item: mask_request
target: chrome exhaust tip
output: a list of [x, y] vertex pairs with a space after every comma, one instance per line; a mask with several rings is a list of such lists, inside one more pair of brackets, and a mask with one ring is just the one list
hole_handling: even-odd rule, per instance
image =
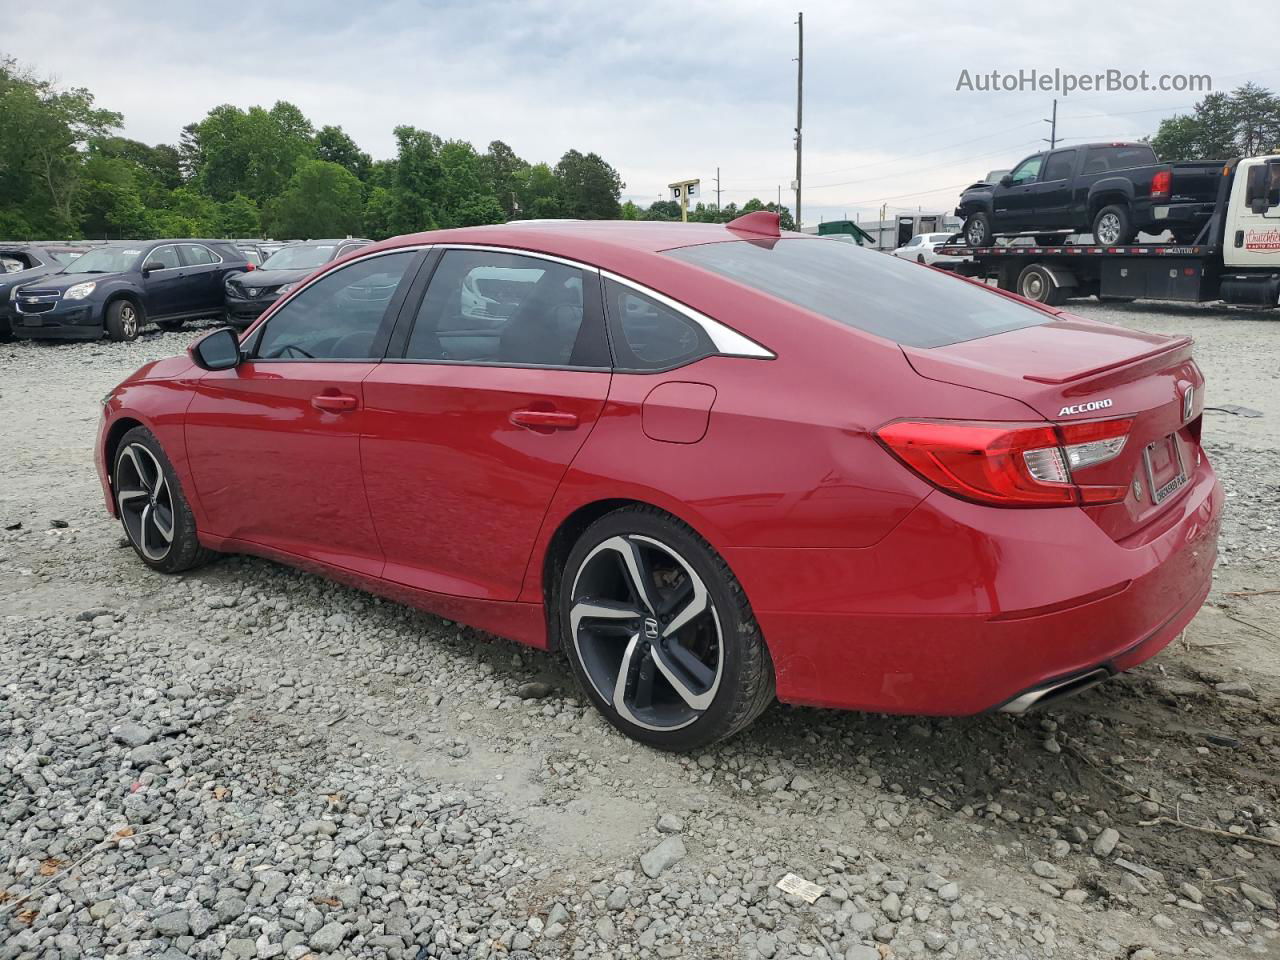
[[1073, 696], [1098, 684], [1110, 677], [1110, 671], [1104, 668], [1098, 668], [1034, 689], [1017, 697], [998, 708], [998, 712], [1022, 715], [1034, 707], [1039, 707]]

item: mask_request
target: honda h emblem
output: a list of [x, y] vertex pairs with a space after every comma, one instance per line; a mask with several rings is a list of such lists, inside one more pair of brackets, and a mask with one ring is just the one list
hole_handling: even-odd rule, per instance
[[651, 618], [644, 619], [644, 634], [646, 639], [653, 640], [659, 638], [659, 626], [656, 620]]

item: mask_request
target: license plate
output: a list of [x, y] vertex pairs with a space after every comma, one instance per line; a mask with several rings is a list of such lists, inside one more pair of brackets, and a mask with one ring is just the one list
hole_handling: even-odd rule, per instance
[[42, 326], [42, 318], [37, 315], [22, 315], [23, 325], [28, 326]]
[[1144, 460], [1148, 483], [1153, 503], [1158, 505], [1186, 484], [1188, 477], [1180, 446], [1175, 435], [1171, 435], [1150, 444], [1144, 449]]

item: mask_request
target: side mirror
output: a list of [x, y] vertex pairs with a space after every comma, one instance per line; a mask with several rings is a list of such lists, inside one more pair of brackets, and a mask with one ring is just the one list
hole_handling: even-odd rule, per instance
[[1003, 187], [1010, 187], [1013, 183], [1013, 179], [1010, 174], [1006, 174], [999, 180], [999, 185]]
[[141, 269], [141, 273], [144, 278], [148, 277], [156, 270], [160, 268], [154, 264], [145, 264]]
[[1263, 196], [1259, 196], [1251, 199], [1249, 206], [1251, 213], [1260, 215], [1266, 213], [1271, 207], [1267, 197]]
[[229, 369], [238, 366], [242, 359], [239, 342], [234, 330], [228, 327], [213, 331], [194, 343], [188, 348], [188, 352], [194, 362], [203, 369], [213, 371]]

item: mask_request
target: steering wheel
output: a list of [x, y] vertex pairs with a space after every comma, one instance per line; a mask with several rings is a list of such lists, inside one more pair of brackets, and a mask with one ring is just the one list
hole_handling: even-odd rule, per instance
[[296, 344], [287, 344], [278, 350], [274, 355], [276, 358], [284, 357], [292, 353], [307, 359], [316, 359], [313, 355]]

